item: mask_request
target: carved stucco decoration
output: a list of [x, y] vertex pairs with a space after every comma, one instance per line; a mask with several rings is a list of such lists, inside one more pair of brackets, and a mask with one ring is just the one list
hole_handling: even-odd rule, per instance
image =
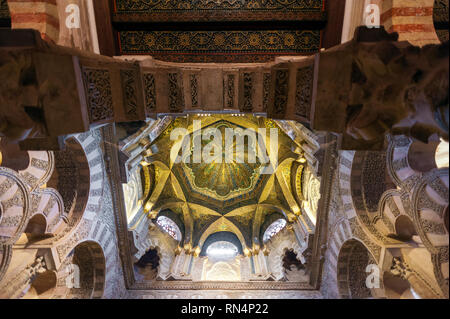
[[156, 92], [155, 75], [152, 73], [147, 73], [143, 74], [143, 83], [145, 95], [145, 109], [147, 114], [151, 114], [155, 112], [156, 112]]
[[272, 71], [273, 80], [271, 81], [275, 83], [275, 89], [274, 96], [270, 99], [274, 101], [273, 114], [267, 114], [274, 118], [278, 118], [282, 119], [285, 115], [288, 101], [288, 95], [289, 73], [289, 69], [280, 68]]
[[176, 1], [164, 1], [164, 2], [153, 0], [148, 1], [140, 0], [115, 0], [118, 12], [126, 12], [143, 13], [157, 11], [166, 11], [170, 12], [179, 10], [188, 11], [192, 11], [205, 10], [210, 11], [225, 10], [233, 12], [238, 11], [280, 10], [285, 11], [309, 12], [320, 11], [323, 6], [323, 0], [307, 0], [293, 1], [273, 0], [269, 2], [262, 0], [243, 0], [239, 1], [235, 0], [212, 0], [186, 1], [183, 3]]
[[89, 115], [91, 122], [104, 121], [114, 118], [112, 94], [112, 88], [109, 70], [107, 70], [88, 68], [84, 68], [83, 73], [83, 78], [85, 85], [86, 94], [89, 105], [90, 114]]
[[46, 184], [50, 178], [54, 170], [55, 165], [55, 161], [53, 152], [48, 151], [29, 151], [28, 155], [30, 158], [29, 166], [25, 169], [18, 172], [20, 176], [27, 186], [28, 186], [30, 191], [32, 191], [37, 188]]
[[313, 89], [314, 67], [314, 63], [313, 65], [298, 69], [296, 76], [296, 88], [295, 105], [295, 109], [296, 115], [305, 120], [305, 121], [309, 121], [310, 118]]
[[433, 172], [424, 178], [414, 189], [412, 197], [414, 220], [418, 232], [427, 248], [432, 252], [438, 252], [438, 247], [444, 246], [448, 246], [448, 232], [444, 224], [444, 214], [445, 210], [448, 206], [448, 170], [442, 170]]
[[120, 73], [122, 85], [123, 97], [123, 103], [125, 115], [126, 119], [132, 121], [138, 121], [140, 118], [138, 114], [138, 96], [137, 98], [138, 91], [136, 78], [137, 78], [135, 70], [121, 70]]
[[[221, 290], [225, 290], [229, 292], [241, 290], [250, 291], [257, 291], [264, 290], [271, 291], [275, 296], [280, 291], [310, 292], [319, 295], [319, 293], [315, 290], [306, 282], [290, 282], [268, 281], [240, 282], [203, 282], [181, 281], [152, 281], [154, 282], [138, 283], [133, 287], [137, 290], [142, 290], [158, 292], [160, 290], [168, 290], [173, 292], [175, 290], [183, 290], [208, 291]], [[169, 300], [170, 294], [165, 296]]]

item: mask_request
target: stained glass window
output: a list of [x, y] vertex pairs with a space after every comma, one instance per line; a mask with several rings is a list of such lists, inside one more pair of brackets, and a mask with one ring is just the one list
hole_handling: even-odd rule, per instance
[[283, 229], [286, 225], [286, 220], [284, 219], [278, 219], [267, 228], [264, 234], [263, 239], [264, 243], [268, 241], [269, 240]]
[[179, 241], [181, 240], [181, 232], [175, 222], [173, 221], [169, 218], [165, 216], [159, 216], [156, 222], [158, 226], [176, 240]]

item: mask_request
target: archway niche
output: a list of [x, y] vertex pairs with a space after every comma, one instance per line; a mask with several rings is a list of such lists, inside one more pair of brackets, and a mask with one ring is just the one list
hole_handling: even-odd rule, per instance
[[368, 265], [375, 264], [372, 256], [366, 247], [359, 241], [355, 239], [351, 239], [344, 243], [339, 252], [337, 270], [337, 277], [339, 293], [342, 299], [367, 299], [373, 297], [371, 290], [366, 286], [366, 280], [369, 273], [366, 272]]
[[26, 228], [24, 232], [27, 235], [28, 239], [35, 238], [41, 238], [45, 235], [47, 227], [47, 221], [44, 215], [40, 214], [36, 214], [30, 219]]
[[57, 234], [55, 240], [59, 240], [77, 226], [81, 220], [86, 207], [89, 196], [90, 186], [90, 173], [88, 161], [81, 145], [73, 136], [65, 141], [66, 145], [65, 150], [54, 152], [55, 168], [51, 177], [46, 186], [58, 190], [64, 202], [64, 213], [67, 217], [68, 222], [66, 227]]
[[415, 237], [417, 234], [415, 227], [412, 221], [408, 216], [402, 215], [396, 219], [395, 224], [395, 228], [396, 234], [398, 239], [406, 242], [412, 240], [414, 235]]
[[390, 177], [387, 169], [386, 154], [385, 152], [372, 151], [359, 151], [355, 153], [352, 165], [351, 178], [351, 193], [354, 206], [358, 214], [366, 215], [370, 218], [374, 218], [378, 212], [378, 205], [385, 191], [396, 188]]
[[58, 286], [58, 293], [56, 297], [75, 299], [91, 299], [102, 298], [105, 284], [105, 280], [106, 262], [102, 247], [98, 243], [91, 241], [86, 241], [79, 244], [71, 251], [62, 264], [58, 272]]
[[284, 254], [282, 260], [283, 269], [285, 276], [286, 281], [301, 281], [305, 274], [305, 265], [298, 259], [298, 255], [294, 251], [293, 249], [285, 249]]
[[137, 281], [151, 281], [156, 279], [158, 275], [158, 272], [160, 264], [160, 257], [157, 249], [155, 248], [147, 251], [134, 265], [135, 276]]

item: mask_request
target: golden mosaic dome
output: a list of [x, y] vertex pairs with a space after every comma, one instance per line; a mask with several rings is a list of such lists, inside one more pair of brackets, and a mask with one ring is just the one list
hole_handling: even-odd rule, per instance
[[[202, 139], [202, 149], [204, 150], [208, 145], [212, 148], [217, 147], [221, 152], [216, 154], [212, 162], [206, 164], [203, 160], [201, 163], [183, 163], [183, 167], [190, 183], [193, 189], [208, 196], [218, 197], [225, 200], [235, 197], [254, 188], [256, 182], [260, 174], [261, 163], [255, 155], [256, 145], [256, 141], [249, 137], [240, 136], [244, 138], [243, 152], [239, 151], [239, 147], [236, 144], [237, 139], [233, 140], [232, 147], [226, 146], [226, 129], [231, 129], [235, 132], [242, 128], [226, 121], [221, 121], [203, 130], [217, 129], [221, 138], [218, 142], [214, 136], [209, 139]], [[233, 157], [231, 161], [227, 159], [227, 153]], [[192, 146], [190, 156], [194, 151], [194, 147]], [[242, 160], [237, 159], [241, 156]], [[255, 158], [254, 162], [251, 158]]]

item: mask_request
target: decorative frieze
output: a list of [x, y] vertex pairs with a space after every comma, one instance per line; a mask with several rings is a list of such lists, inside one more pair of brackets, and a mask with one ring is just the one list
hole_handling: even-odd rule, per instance
[[191, 74], [190, 77], [191, 98], [191, 103], [192, 107], [198, 107], [199, 105], [199, 92], [198, 75], [196, 74]]
[[168, 93], [169, 105], [168, 105], [170, 114], [171, 113], [178, 113], [183, 111], [184, 107], [184, 105], [182, 97], [182, 91], [180, 85], [179, 77], [178, 73], [168, 73]]
[[295, 109], [296, 115], [309, 121], [310, 117], [311, 110], [312, 96], [313, 90], [314, 64], [306, 67], [298, 69], [296, 77], [296, 86]]
[[231, 109], [236, 107], [235, 102], [235, 80], [236, 76], [233, 74], [227, 74], [226, 77], [226, 81], [224, 86], [225, 90], [224, 93], [225, 107]]
[[145, 97], [145, 109], [147, 114], [155, 113], [156, 109], [156, 92], [155, 75], [152, 73], [145, 73], [143, 76], [143, 81]]
[[135, 72], [132, 70], [121, 70], [120, 72], [122, 85], [123, 99], [123, 104], [125, 116], [127, 120], [131, 121], [135, 121], [139, 120], [138, 111], [137, 88]]
[[263, 112], [267, 112], [269, 105], [270, 97], [271, 77], [271, 73], [264, 73], [263, 76]]
[[112, 119], [114, 115], [113, 111], [112, 92], [110, 76], [109, 71], [101, 69], [83, 68], [83, 76], [86, 93], [89, 109], [89, 115], [91, 123], [104, 121]]
[[241, 110], [243, 112], [251, 112], [253, 108], [253, 73], [249, 73], [245, 72], [244, 74], [243, 72], [243, 104]]
[[286, 113], [288, 100], [289, 80], [289, 71], [286, 69], [278, 69], [274, 71], [274, 79], [271, 81], [274, 82], [274, 89], [273, 108], [270, 113], [269, 111], [267, 115], [276, 118], [283, 118]]

